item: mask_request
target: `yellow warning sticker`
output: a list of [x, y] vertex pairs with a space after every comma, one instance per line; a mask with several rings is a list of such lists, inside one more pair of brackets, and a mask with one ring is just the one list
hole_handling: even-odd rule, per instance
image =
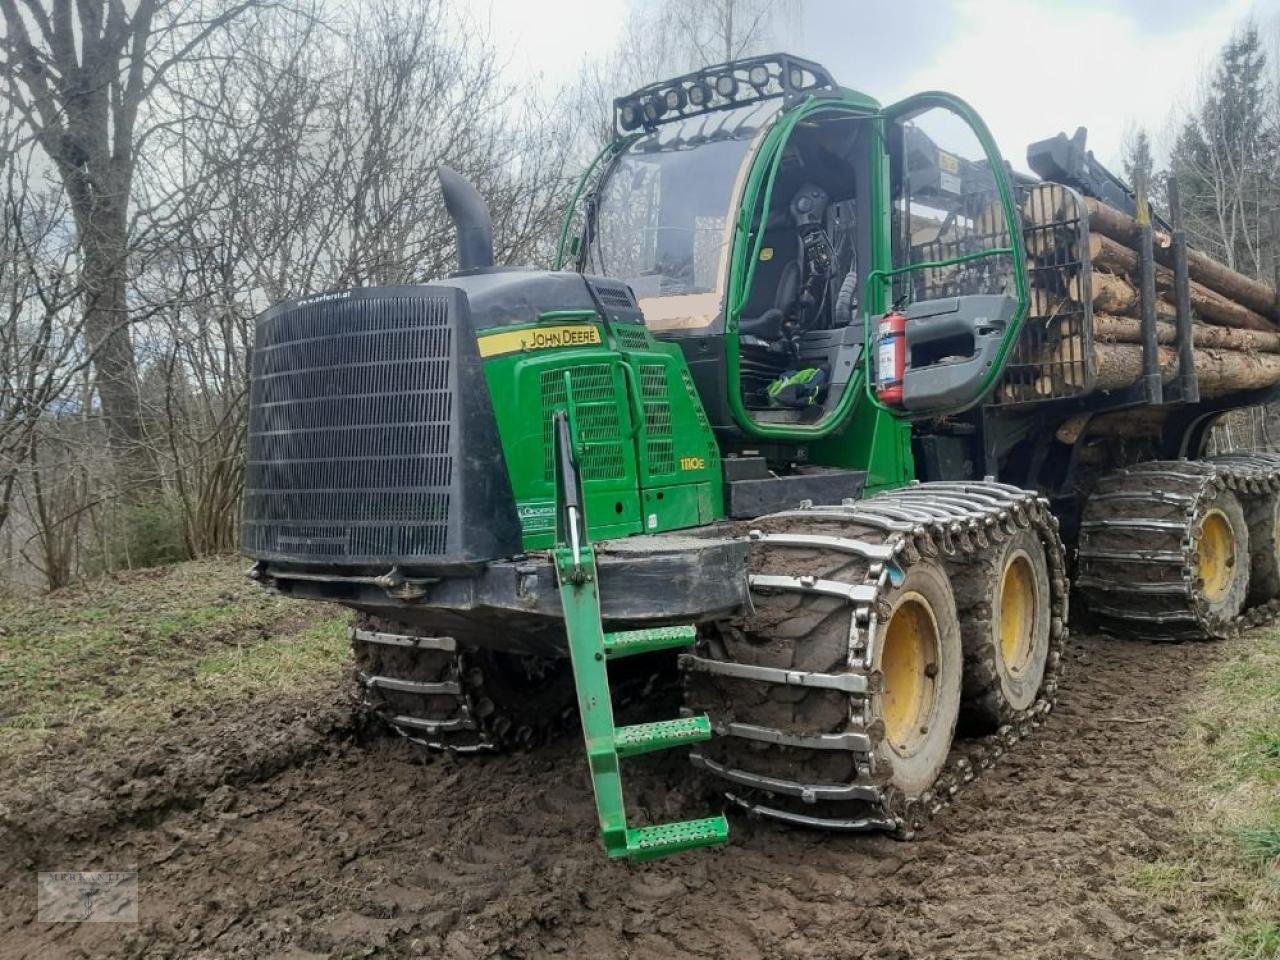
[[588, 324], [573, 324], [491, 332], [478, 337], [478, 348], [481, 357], [490, 357], [510, 353], [569, 347], [598, 345], [602, 342], [599, 330], [596, 326]]
[[774, 250], [772, 247], [763, 247], [760, 252], [759, 259], [761, 261], [769, 261], [773, 258]]
[[938, 165], [941, 170], [954, 174], [959, 173], [959, 163], [956, 157], [944, 151], [938, 150]]

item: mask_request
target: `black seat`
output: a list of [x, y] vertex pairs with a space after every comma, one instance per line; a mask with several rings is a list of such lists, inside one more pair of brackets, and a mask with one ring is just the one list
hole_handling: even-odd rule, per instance
[[768, 407], [767, 386], [786, 370], [792, 359], [789, 343], [783, 335], [783, 322], [794, 310], [799, 300], [801, 284], [801, 268], [798, 258], [798, 244], [794, 228], [785, 220], [776, 227], [766, 230], [749, 297], [739, 320], [740, 348], [740, 374], [744, 399], [750, 407]]
[[777, 340], [781, 335], [781, 324], [787, 313], [794, 308], [800, 293], [801, 272], [795, 228], [785, 222], [766, 230], [761, 247], [761, 254], [756, 264], [750, 293], [739, 320], [739, 332], [764, 340]]

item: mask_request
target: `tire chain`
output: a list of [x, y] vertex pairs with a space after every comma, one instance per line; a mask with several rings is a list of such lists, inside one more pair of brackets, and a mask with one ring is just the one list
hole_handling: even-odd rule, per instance
[[[470, 754], [532, 748], [548, 740], [573, 723], [576, 714], [572, 705], [541, 718], [538, 723], [520, 722], [503, 709], [501, 697], [490, 694], [483, 668], [471, 662], [475, 655], [448, 638], [400, 632], [406, 628], [397, 624], [392, 632], [383, 621], [358, 619], [351, 629], [351, 639], [357, 662], [353, 675], [360, 694], [360, 705], [397, 735], [430, 752]], [[428, 667], [436, 676], [425, 683], [435, 689], [390, 689], [396, 700], [387, 695], [387, 682], [399, 685], [425, 682], [396, 676], [385, 668], [374, 674], [361, 669], [361, 644], [371, 653], [375, 644], [413, 651], [417, 654], [416, 668]], [[415, 703], [406, 708], [406, 697]]]
[[[1280, 596], [1248, 608], [1229, 619], [1213, 617], [1198, 582], [1198, 556], [1194, 541], [1197, 516], [1225, 490], [1237, 495], [1245, 505], [1254, 498], [1275, 496], [1280, 490], [1280, 453], [1228, 454], [1204, 460], [1151, 461], [1109, 474], [1100, 479], [1087, 500], [1081, 523], [1076, 584], [1091, 614], [1105, 632], [1160, 642], [1226, 638], [1280, 616]], [[1116, 549], [1115, 534], [1126, 531], [1143, 535], [1148, 542], [1141, 548]], [[1152, 581], [1152, 571], [1163, 569], [1163, 577]]]
[[[1055, 704], [1067, 634], [1068, 588], [1064, 549], [1047, 500], [1019, 487], [987, 481], [922, 483], [861, 500], [845, 500], [840, 507], [810, 506], [753, 520], [752, 540], [771, 542], [765, 529], [786, 531], [787, 524], [803, 529], [814, 521], [839, 525], [842, 552], [860, 552], [867, 558], [862, 579], [848, 597], [853, 606], [847, 673], [860, 677], [868, 693], [850, 694], [846, 734], [859, 737], [864, 747], [856, 752], [857, 779], [847, 784], [813, 784], [758, 775], [716, 763], [699, 750], [690, 755], [695, 765], [730, 786], [725, 797], [750, 814], [804, 826], [843, 831], [882, 830], [907, 839], [950, 805], [967, 784], [996, 763], [1007, 750], [1041, 724]], [[884, 725], [869, 716], [872, 695], [882, 680], [873, 670], [877, 626], [890, 613], [885, 594], [893, 570], [903, 570], [925, 558], [954, 562], [990, 550], [1021, 529], [1034, 529], [1045, 549], [1051, 592], [1050, 638], [1045, 673], [1037, 700], [988, 736], [954, 742], [948, 760], [932, 788], [917, 798], [908, 798], [886, 781], [874, 751], [884, 736]], [[813, 816], [759, 801], [759, 796], [781, 796], [807, 804], [820, 804], [833, 794], [824, 788], [847, 791], [844, 798], [854, 800], [856, 816]], [[705, 637], [694, 654], [681, 657], [687, 688], [700, 682], [703, 674], [735, 676], [736, 665], [716, 658]], [[785, 731], [725, 721], [712, 715], [716, 733], [792, 746]], [[793, 588], [799, 593], [821, 592], [828, 582], [800, 577]], [[779, 684], [804, 684], [794, 671], [777, 671]], [[753, 593], [778, 588], [753, 586]], [[828, 810], [847, 808], [828, 802]]]
[[[395, 631], [387, 630], [387, 622], [368, 618], [369, 630], [357, 619], [350, 634], [357, 663], [353, 676], [360, 695], [360, 706], [401, 737], [430, 752], [470, 754], [532, 749], [578, 727], [578, 714], [569, 661], [498, 653], [510, 659], [505, 670], [517, 665], [527, 674], [519, 679], [528, 691], [546, 690], [548, 683], [559, 685], [559, 694], [553, 688], [540, 702], [528, 703], [521, 690], [493, 683], [494, 660], [487, 652], [460, 647], [450, 638], [402, 632], [406, 625], [394, 624]], [[392, 689], [399, 705], [384, 693], [387, 681], [399, 686], [421, 682], [382, 668], [375, 674], [361, 669], [360, 645], [368, 649], [378, 644], [417, 652], [416, 669], [426, 665], [435, 676], [425, 682], [436, 689]], [[615, 708], [624, 708], [650, 695], [656, 688], [674, 686], [674, 678], [645, 670], [624, 675], [614, 684]], [[414, 699], [414, 706], [406, 710], [403, 699]]]

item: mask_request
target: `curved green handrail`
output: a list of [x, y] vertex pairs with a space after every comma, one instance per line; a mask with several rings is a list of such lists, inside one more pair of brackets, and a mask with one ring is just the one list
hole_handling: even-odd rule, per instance
[[910, 414], [883, 406], [874, 395], [870, 373], [872, 357], [869, 352], [871, 337], [870, 323], [865, 323], [865, 373], [864, 388], [870, 401], [880, 409], [908, 419], [918, 417], [947, 415], [963, 412], [980, 402], [1003, 372], [1007, 356], [1020, 332], [1029, 302], [1029, 294], [1024, 243], [1019, 217], [1007, 171], [991, 132], [977, 112], [964, 100], [941, 91], [926, 91], [904, 99], [886, 109], [885, 116], [890, 118], [933, 108], [942, 108], [954, 112], [967, 123], [976, 136], [986, 156], [1010, 233], [1010, 246], [974, 252], [944, 261], [910, 264], [893, 270], [875, 270], [868, 274], [864, 295], [869, 291], [873, 276], [885, 281], [893, 276], [917, 270], [949, 266], [991, 256], [1010, 255], [1018, 303], [1015, 313], [991, 367], [972, 400], [959, 404]]

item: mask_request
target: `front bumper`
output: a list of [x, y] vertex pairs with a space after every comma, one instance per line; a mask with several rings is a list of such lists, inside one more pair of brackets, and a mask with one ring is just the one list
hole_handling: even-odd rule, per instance
[[[554, 564], [547, 553], [541, 552], [511, 559], [491, 562], [469, 575], [437, 577], [408, 571], [358, 572], [270, 562], [257, 562], [250, 574], [261, 583], [291, 597], [333, 602], [402, 622], [429, 634], [453, 636], [461, 644], [546, 656], [568, 656]], [[611, 540], [595, 546], [603, 618], [609, 629], [716, 620], [750, 608], [746, 542], [737, 539], [668, 534]]]

